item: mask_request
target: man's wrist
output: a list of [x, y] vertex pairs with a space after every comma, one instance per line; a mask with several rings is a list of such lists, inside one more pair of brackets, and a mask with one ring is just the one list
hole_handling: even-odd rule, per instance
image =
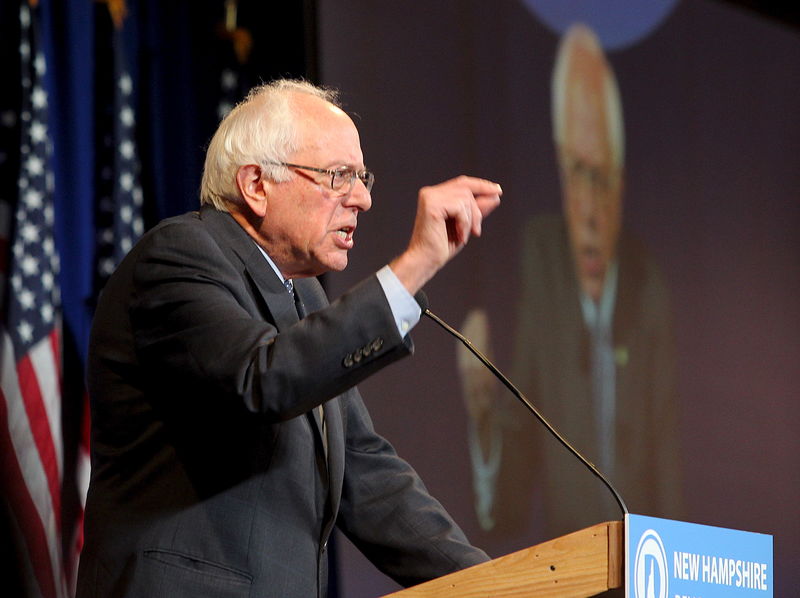
[[433, 276], [436, 270], [430, 267], [425, 267], [418, 258], [417, 260], [408, 250], [390, 262], [389, 266], [394, 274], [412, 296], [424, 286]]

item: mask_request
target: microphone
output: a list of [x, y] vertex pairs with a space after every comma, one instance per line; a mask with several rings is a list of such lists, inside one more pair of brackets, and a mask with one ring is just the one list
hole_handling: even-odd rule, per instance
[[591, 462], [567, 441], [524, 395], [521, 391], [517, 389], [503, 373], [464, 336], [430, 311], [427, 296], [423, 290], [419, 290], [414, 296], [423, 313], [456, 338], [486, 367], [508, 388], [511, 392], [545, 427], [554, 437], [601, 481], [612, 494], [622, 512], [623, 516], [629, 514], [627, 506], [619, 493], [603, 473]]
[[421, 288], [414, 296], [415, 301], [416, 301], [421, 309], [422, 313], [424, 314], [429, 311], [429, 302], [426, 293]]

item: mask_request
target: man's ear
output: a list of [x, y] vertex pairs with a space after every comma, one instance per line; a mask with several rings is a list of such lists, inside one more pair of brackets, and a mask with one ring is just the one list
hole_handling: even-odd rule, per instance
[[237, 187], [244, 202], [255, 216], [262, 218], [266, 215], [269, 182], [262, 176], [262, 170], [260, 166], [255, 164], [249, 164], [240, 167], [237, 171], [236, 176]]

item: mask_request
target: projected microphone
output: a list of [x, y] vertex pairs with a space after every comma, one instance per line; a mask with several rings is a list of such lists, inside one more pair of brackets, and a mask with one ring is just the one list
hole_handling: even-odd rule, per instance
[[621, 496], [604, 474], [598, 470], [596, 466], [585, 457], [564, 438], [535, 407], [508, 379], [496, 366], [473, 345], [471, 341], [430, 311], [427, 296], [423, 290], [419, 290], [414, 297], [423, 313], [456, 338], [486, 367], [509, 389], [512, 393], [547, 429], [555, 438], [597, 477], [598, 477], [612, 494], [622, 512], [623, 516], [629, 513], [627, 506]]

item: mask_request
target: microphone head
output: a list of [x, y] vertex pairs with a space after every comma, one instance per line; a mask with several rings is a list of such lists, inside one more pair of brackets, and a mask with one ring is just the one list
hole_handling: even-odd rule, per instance
[[414, 296], [414, 298], [420, 307], [422, 312], [424, 313], [428, 310], [429, 306], [429, 302], [427, 296], [424, 291], [425, 290], [420, 289]]

